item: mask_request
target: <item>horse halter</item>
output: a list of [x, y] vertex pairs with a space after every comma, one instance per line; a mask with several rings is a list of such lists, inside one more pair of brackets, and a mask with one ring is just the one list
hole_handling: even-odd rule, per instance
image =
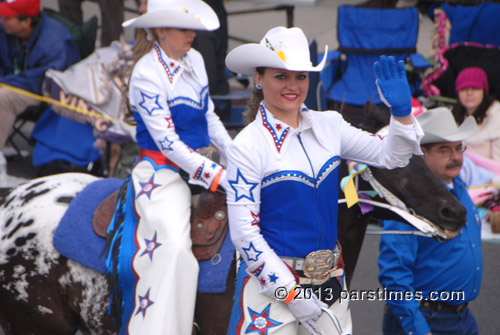
[[[375, 234], [390, 234], [413, 235], [417, 235], [433, 237], [441, 241], [449, 239], [445, 233], [436, 225], [424, 217], [417, 215], [413, 209], [407, 207], [403, 201], [402, 201], [385, 187], [376, 179], [368, 166], [364, 166], [363, 170], [360, 174], [362, 178], [370, 184], [373, 190], [377, 192], [379, 196], [387, 201], [386, 203], [368, 199], [359, 198], [357, 201], [361, 203], [365, 203], [374, 206], [390, 210], [397, 214], [409, 223], [420, 231], [394, 231], [372, 232]], [[338, 203], [346, 203], [347, 199], [339, 199]], [[358, 192], [357, 183], [356, 179], [356, 192]], [[358, 178], [357, 174], [354, 178]]]

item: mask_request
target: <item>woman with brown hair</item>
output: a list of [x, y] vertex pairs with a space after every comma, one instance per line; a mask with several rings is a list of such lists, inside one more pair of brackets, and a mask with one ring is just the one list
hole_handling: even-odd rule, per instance
[[478, 126], [474, 135], [465, 141], [468, 151], [482, 156], [489, 159], [500, 161], [500, 103], [493, 97], [489, 95], [489, 86], [487, 76], [484, 70], [478, 67], [470, 67], [462, 70], [458, 75], [456, 79], [455, 86], [458, 98], [458, 101], [453, 108], [452, 112], [458, 124], [462, 124], [466, 117], [472, 115], [476, 120]]
[[340, 246], [337, 242], [337, 209], [339, 178], [339, 167], [341, 158], [389, 168], [405, 166], [413, 154], [421, 154], [418, 142], [423, 133], [411, 113], [411, 96], [403, 64], [395, 62], [394, 58], [382, 57], [375, 67], [378, 85], [393, 114], [387, 136], [382, 138], [353, 127], [335, 111], [319, 112], [309, 110], [303, 103], [307, 95], [310, 71], [322, 71], [325, 59], [316, 67], [311, 64], [307, 39], [300, 28], [277, 27], [268, 31], [260, 43], [246, 44], [233, 49], [226, 58], [226, 66], [234, 72], [254, 76], [256, 87], [253, 103], [246, 115], [250, 122], [237, 136], [228, 150], [228, 179], [227, 198], [231, 239], [243, 258], [238, 274], [236, 291], [229, 334], [241, 334], [255, 332], [272, 335], [283, 334], [316, 334], [331, 335], [352, 333], [351, 320], [347, 301], [341, 301], [340, 292], [346, 288]]

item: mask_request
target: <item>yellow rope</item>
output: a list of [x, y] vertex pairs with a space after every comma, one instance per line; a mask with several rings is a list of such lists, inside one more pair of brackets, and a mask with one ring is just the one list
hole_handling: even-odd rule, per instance
[[57, 105], [59, 106], [76, 112], [82, 114], [97, 118], [100, 118], [116, 123], [119, 121], [115, 119], [92, 111], [87, 111], [77, 107], [63, 103], [57, 100], [47, 97], [35, 94], [30, 92], [4, 83], [0, 83], [0, 88], [2, 87], [17, 93], [22, 94], [37, 100]]
[[484, 188], [491, 187], [500, 187], [500, 184], [484, 184], [486, 185], [472, 186], [467, 188], [468, 190]]

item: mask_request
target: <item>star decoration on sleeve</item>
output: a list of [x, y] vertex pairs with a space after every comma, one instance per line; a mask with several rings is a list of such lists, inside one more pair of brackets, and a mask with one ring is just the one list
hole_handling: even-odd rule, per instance
[[231, 187], [235, 192], [235, 200], [236, 202], [244, 198], [246, 198], [254, 203], [253, 191], [257, 185], [257, 183], [252, 183], [247, 181], [238, 168], [237, 173], [236, 180], [230, 180], [228, 181]]
[[167, 150], [171, 151], [173, 150], [172, 145], [174, 142], [169, 140], [167, 136], [166, 135], [164, 139], [159, 141], [160, 145], [162, 150]]
[[136, 198], [139, 198], [140, 195], [146, 194], [149, 200], [151, 195], [151, 194], [154, 189], [159, 186], [162, 186], [159, 184], [155, 184], [154, 181], [154, 173], [149, 180], [147, 181], [149, 182], [139, 182], [141, 189]]
[[248, 247], [249, 248], [242, 248], [246, 255], [248, 261], [258, 261], [259, 257], [263, 252], [259, 250], [256, 250], [256, 249], [253, 244], [253, 242], [252, 241]]
[[278, 326], [283, 323], [272, 319], [271, 320], [270, 313], [271, 304], [268, 304], [266, 308], [261, 312], [259, 313], [255, 311], [248, 307], [248, 311], [252, 320], [252, 321], [246, 329], [245, 334], [256, 333], [260, 335], [267, 335], [269, 329]]
[[275, 273], [272, 273], [268, 275], [269, 279], [271, 283], [276, 283], [279, 278]]
[[152, 261], [153, 253], [155, 250], [156, 249], [162, 245], [161, 243], [157, 242], [157, 235], [156, 230], [153, 237], [151, 240], [145, 239], [146, 248], [142, 253], [140, 256], [146, 255], [147, 253]]
[[142, 92], [141, 91], [142, 101], [138, 104], [143, 108], [144, 108], [149, 115], [153, 115], [151, 114], [156, 110], [163, 110], [163, 108], [159, 103], [159, 95], [153, 96], [149, 96]]
[[164, 118], [167, 123], [167, 129], [170, 128], [175, 128], [174, 123], [173, 125], [173, 121], [171, 117], [168, 117]]
[[144, 296], [139, 296], [139, 307], [135, 315], [142, 313], [142, 316], [145, 317], [146, 310], [153, 304], [155, 303], [149, 299], [150, 289], [148, 289], [148, 290]]
[[251, 270], [251, 274], [255, 275], [258, 278], [263, 270], [265, 266], [265, 262], [263, 262], [258, 268], [253, 270], [252, 272]]
[[260, 217], [259, 213], [255, 213], [252, 211], [250, 211], [252, 218], [251, 226], [252, 224], [252, 226], [256, 225], [258, 226], [260, 222]]

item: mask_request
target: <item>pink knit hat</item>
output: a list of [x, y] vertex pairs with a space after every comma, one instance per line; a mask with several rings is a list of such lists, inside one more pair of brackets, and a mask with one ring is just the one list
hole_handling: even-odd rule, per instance
[[478, 67], [469, 67], [462, 70], [458, 75], [455, 84], [457, 93], [459, 90], [471, 87], [485, 90], [488, 95], [489, 93], [489, 87], [486, 72], [485, 74], [484, 70]]

